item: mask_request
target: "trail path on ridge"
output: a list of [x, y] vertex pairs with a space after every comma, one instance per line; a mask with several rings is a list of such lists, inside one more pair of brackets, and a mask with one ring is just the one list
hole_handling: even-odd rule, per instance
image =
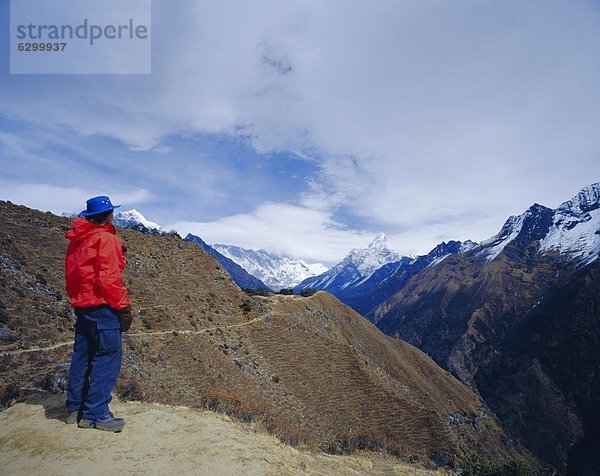
[[[219, 329], [228, 329], [246, 326], [265, 319], [263, 315], [246, 322], [228, 325], [213, 326], [208, 328], [193, 330], [185, 329], [187, 330], [168, 330], [149, 332], [125, 333], [123, 337], [149, 337], [165, 335], [171, 335], [175, 334], [180, 335], [195, 335]], [[67, 346], [73, 345], [74, 341], [70, 340], [51, 345], [46, 347], [38, 347], [27, 349], [23, 349], [4, 351], [0, 351], [0, 355], [17, 355], [38, 352], [43, 352], [52, 350]]]

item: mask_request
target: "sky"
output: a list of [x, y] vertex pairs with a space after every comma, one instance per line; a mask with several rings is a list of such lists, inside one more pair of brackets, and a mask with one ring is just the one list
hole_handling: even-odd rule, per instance
[[454, 0], [297, 0], [209, 1], [175, 0], [152, 1], [152, 74], [145, 75], [10, 75], [9, 63], [8, 0], [0, 0], [0, 198], [55, 213], [81, 211], [88, 197], [105, 193], [125, 209], [136, 208], [151, 220], [185, 234], [192, 232], [210, 243], [227, 243], [334, 265], [353, 247], [365, 247], [379, 231], [387, 234], [390, 246], [401, 254], [421, 254], [448, 239], [481, 241], [495, 234], [510, 215], [519, 214], [535, 202], [554, 208], [600, 178], [600, 2], [579, 0]]

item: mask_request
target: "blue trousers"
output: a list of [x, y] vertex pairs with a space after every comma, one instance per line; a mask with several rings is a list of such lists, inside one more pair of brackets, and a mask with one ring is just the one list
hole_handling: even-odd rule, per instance
[[109, 404], [112, 399], [111, 393], [117, 381], [121, 369], [122, 353], [122, 343], [119, 318], [109, 307], [94, 307], [96, 308], [76, 309], [75, 340], [68, 380], [66, 408], [68, 412], [81, 411], [81, 418], [93, 420], [102, 418], [109, 414]]

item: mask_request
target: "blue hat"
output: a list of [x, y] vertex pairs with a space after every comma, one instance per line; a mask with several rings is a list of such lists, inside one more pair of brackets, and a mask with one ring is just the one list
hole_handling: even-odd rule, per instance
[[120, 205], [113, 205], [110, 200], [108, 196], [99, 196], [88, 199], [86, 202], [88, 208], [81, 212], [78, 216], [86, 217], [95, 215], [110, 211], [116, 208], [120, 207]]

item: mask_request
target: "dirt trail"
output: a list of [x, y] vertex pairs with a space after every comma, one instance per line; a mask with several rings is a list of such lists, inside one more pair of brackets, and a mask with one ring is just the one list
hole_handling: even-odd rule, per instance
[[[241, 323], [229, 325], [215, 326], [207, 328], [195, 330], [169, 330], [150, 332], [127, 333], [123, 336], [134, 337], [149, 337], [174, 334], [191, 335], [201, 334], [210, 331], [221, 329], [228, 329], [246, 326], [265, 319], [262, 317], [258, 317], [249, 321]], [[7, 351], [0, 351], [0, 354], [5, 355], [17, 355], [29, 353], [49, 351], [66, 346], [73, 346], [74, 340], [67, 341], [58, 343], [45, 347], [38, 347], [27, 349], [23, 349]]]
[[39, 394], [0, 413], [0, 472], [4, 475], [108, 475], [117, 474], [238, 475], [292, 475], [296, 474], [321, 475], [419, 475], [442, 474], [407, 465], [389, 457], [372, 454], [341, 457], [299, 450], [285, 445], [247, 425], [236, 424], [223, 415], [181, 407], [131, 402], [127, 403], [113, 402], [112, 410], [127, 420], [123, 433], [116, 434], [93, 430], [85, 430], [64, 423], [64, 395]]

